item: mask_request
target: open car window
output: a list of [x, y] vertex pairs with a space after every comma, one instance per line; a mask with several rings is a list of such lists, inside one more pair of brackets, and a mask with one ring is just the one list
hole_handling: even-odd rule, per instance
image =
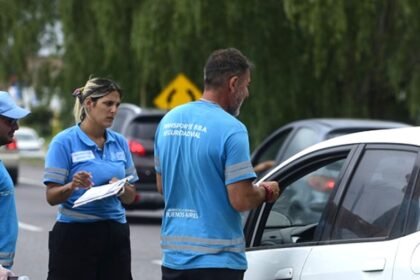
[[321, 162], [310, 164], [302, 170], [287, 183], [281, 186], [284, 190], [278, 200], [272, 205], [264, 224], [260, 224], [261, 233], [259, 242], [254, 242], [260, 246], [265, 246], [301, 243], [314, 241], [314, 236], [322, 215], [329, 199], [342, 173], [348, 154], [349, 153], [340, 153], [341, 154], [326, 159]]

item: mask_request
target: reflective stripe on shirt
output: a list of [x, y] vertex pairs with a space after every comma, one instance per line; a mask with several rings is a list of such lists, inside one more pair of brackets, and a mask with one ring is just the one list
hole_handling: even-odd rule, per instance
[[202, 253], [206, 253], [216, 254], [222, 252], [236, 252], [240, 253], [245, 251], [245, 244], [243, 238], [229, 239], [212, 239], [192, 237], [180, 236], [162, 236], [161, 239], [162, 243], [161, 244], [162, 249], [183, 250], [188, 250]]
[[130, 176], [128, 175], [133, 175], [133, 177], [137, 177], [134, 175], [137, 175], [136, 170], [134, 166], [130, 167], [126, 169], [125, 170], [125, 174], [127, 175], [126, 177]]
[[83, 220], [87, 221], [92, 220], [98, 221], [96, 220], [104, 220], [103, 218], [93, 215], [86, 214], [77, 212], [64, 207], [62, 205], [58, 208], [58, 212], [63, 215], [70, 217], [75, 218], [79, 220]]
[[68, 170], [59, 168], [46, 168], [44, 171], [44, 180], [51, 180], [51, 179], [64, 183], [69, 173]]
[[0, 264], [5, 267], [11, 267], [13, 265], [13, 261], [15, 254], [14, 252], [0, 252]]
[[9, 190], [5, 191], [1, 191], [0, 193], [0, 196], [4, 196], [13, 195], [14, 191], [15, 190]]
[[240, 176], [249, 174], [254, 172], [251, 162], [247, 161], [245, 162], [243, 162], [229, 166], [225, 169], [225, 180], [227, 181], [233, 178], [240, 177]]

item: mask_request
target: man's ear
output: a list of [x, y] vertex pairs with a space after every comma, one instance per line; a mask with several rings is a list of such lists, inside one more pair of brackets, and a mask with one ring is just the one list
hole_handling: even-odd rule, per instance
[[229, 79], [228, 83], [229, 89], [230, 91], [234, 91], [236, 89], [239, 79], [239, 77], [235, 75], [230, 78]]

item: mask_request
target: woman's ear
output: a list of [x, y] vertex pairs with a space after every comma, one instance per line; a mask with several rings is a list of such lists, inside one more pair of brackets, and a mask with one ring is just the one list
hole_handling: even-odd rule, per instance
[[92, 99], [88, 97], [85, 101], [84, 104], [85, 102], [84, 106], [87, 112], [89, 112], [90, 111], [92, 106], [93, 106], [93, 102]]

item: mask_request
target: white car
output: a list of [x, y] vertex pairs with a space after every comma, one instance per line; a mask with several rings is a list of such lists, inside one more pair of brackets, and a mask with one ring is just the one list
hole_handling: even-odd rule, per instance
[[353, 280], [370, 279], [395, 280], [420, 279], [420, 127], [402, 128], [372, 131], [350, 134], [325, 141], [303, 150], [280, 164], [263, 177], [260, 181], [277, 180], [283, 192], [275, 204], [264, 204], [259, 208], [245, 215], [245, 233], [247, 248], [248, 269], [244, 275], [247, 280], [283, 279], [298, 280]]
[[43, 147], [44, 139], [38, 136], [38, 133], [34, 129], [27, 127], [20, 127], [14, 134], [16, 139], [17, 145], [19, 152], [22, 157], [43, 157], [45, 152]]

